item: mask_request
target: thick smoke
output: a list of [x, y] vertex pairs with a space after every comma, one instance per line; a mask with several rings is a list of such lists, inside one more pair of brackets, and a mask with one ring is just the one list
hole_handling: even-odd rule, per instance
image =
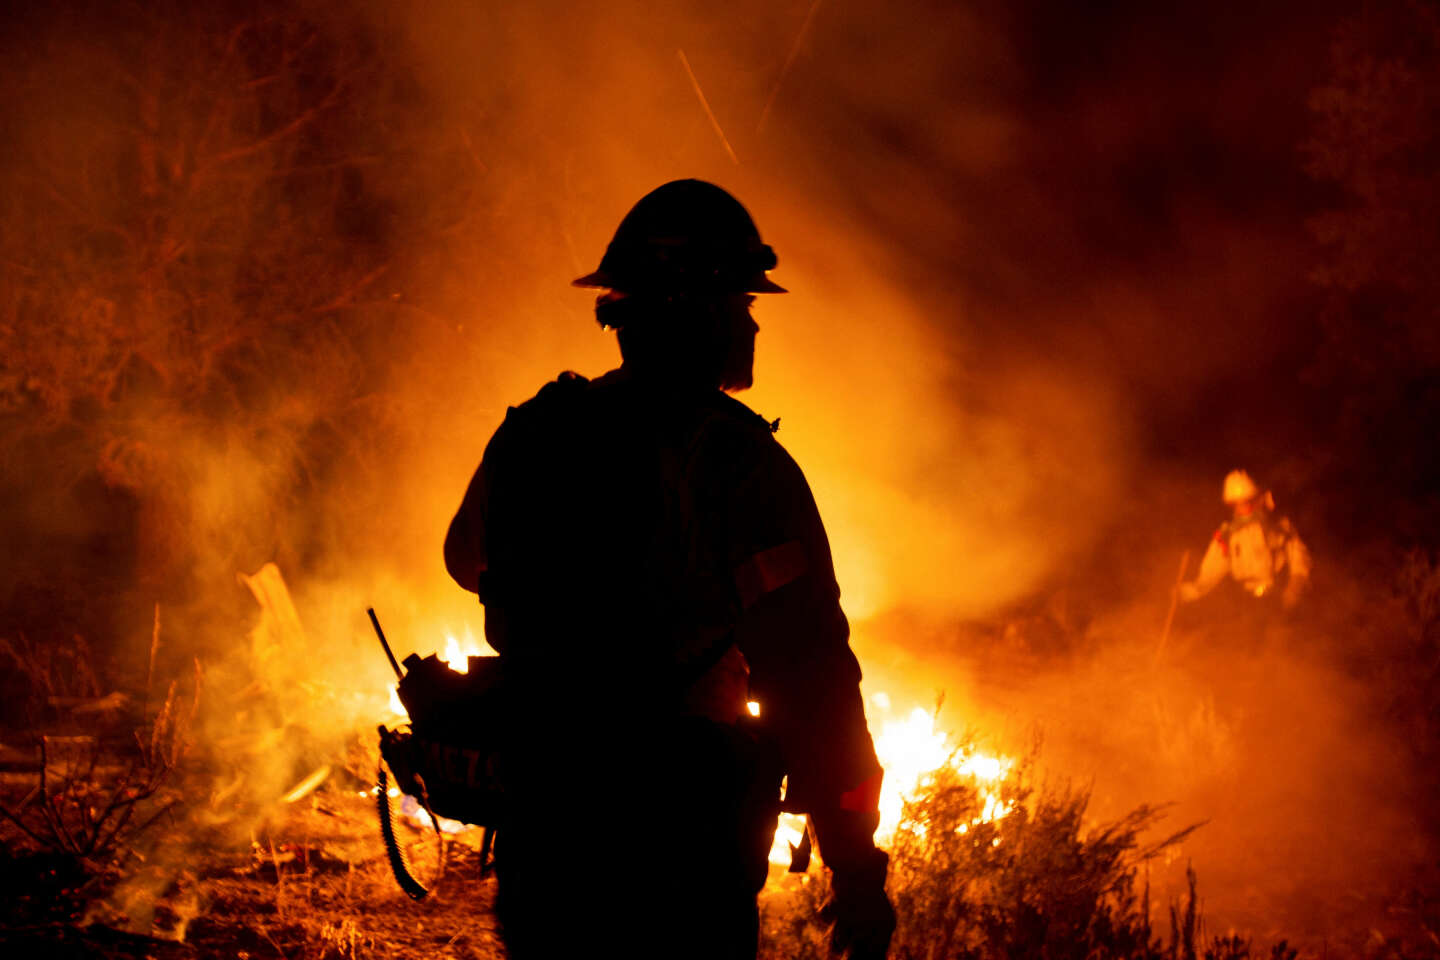
[[[628, 205], [664, 180], [695, 175], [730, 188], [754, 213], [790, 295], [760, 298], [757, 386], [741, 398], [781, 425], [779, 438], [805, 468], [830, 531], [844, 597], [871, 680], [926, 698], [943, 686], [956, 724], [1047, 730], [1055, 770], [1094, 781], [1099, 810], [1176, 800], [1175, 821], [1211, 820], [1190, 848], [1200, 872], [1260, 890], [1254, 900], [1210, 894], [1221, 923], [1249, 924], [1288, 888], [1328, 885], [1339, 863], [1409, 861], [1412, 851], [1351, 833], [1317, 860], [1327, 824], [1380, 811], [1375, 836], [1399, 837], [1405, 772], [1381, 725], [1361, 719], [1370, 698], [1309, 652], [1196, 649], [1177, 628], [1170, 661], [1152, 661], [1179, 550], [1200, 548], [1216, 517], [1218, 477], [1286, 417], [1294, 349], [1307, 337], [1305, 189], [1298, 158], [1306, 91], [1322, 78], [1324, 21], [1249, 11], [1110, 9], [1085, 16], [1024, 4], [610, 4], [369, 3], [344, 16], [316, 8], [290, 15], [334, 43], [338, 97], [363, 100], [255, 188], [255, 208], [286, 215], [239, 222], [234, 247], [262, 244], [264, 224], [313, 224], [306, 211], [335, 208], [323, 248], [353, 252], [346, 264], [316, 263], [314, 310], [241, 329], [256, 347], [219, 376], [225, 394], [176, 395], [174, 371], [160, 370], [100, 472], [108, 490], [141, 484], [150, 455], [179, 463], [166, 487], [141, 498], [138, 551], [193, 558], [186, 589], [140, 579], [132, 606], [144, 611], [163, 590], [193, 614], [173, 650], [245, 648], [248, 596], [233, 576], [279, 561], [314, 649], [261, 678], [275, 691], [311, 683], [383, 694], [387, 669], [362, 614], [375, 604], [403, 655], [439, 648], [446, 633], [482, 635], [481, 609], [444, 574], [439, 545], [470, 473], [505, 410], [566, 368], [594, 376], [618, 362], [613, 340], [590, 317], [590, 295], [567, 284], [594, 266]], [[24, 109], [6, 120], [73, 154], [103, 130], [106, 157], [130, 149], [106, 120], [109, 101], [56, 95], [59, 127]], [[52, 74], [60, 91], [95, 89], [75, 59], [106, 39], [55, 19], [15, 71], [33, 86]], [[1005, 622], [1041, 607], [1082, 649], [1062, 668], [987, 656]], [[231, 276], [208, 292], [237, 323], [291, 309]], [[108, 525], [92, 496], [52, 528], [81, 554]], [[275, 740], [265, 790], [299, 777], [319, 745], [289, 753]], [[317, 731], [363, 726], [359, 703], [338, 712], [283, 715], [284, 724]], [[10, 479], [22, 494], [10, 523], [32, 538], [45, 529], [41, 492]], [[230, 403], [231, 427], [196, 431], [195, 411]], [[313, 236], [275, 250], [273, 263], [301, 263]], [[133, 662], [142, 619], [114, 642]], [[298, 103], [332, 75], [310, 64]], [[83, 302], [54, 324], [86, 330]], [[205, 238], [225, 235], [201, 209]], [[327, 180], [326, 163], [356, 171]]]

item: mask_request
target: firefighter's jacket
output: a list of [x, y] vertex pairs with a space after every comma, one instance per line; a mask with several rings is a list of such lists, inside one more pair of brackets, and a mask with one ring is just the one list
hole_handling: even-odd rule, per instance
[[719, 390], [687, 392], [639, 380], [623, 368], [592, 381], [567, 373], [509, 413], [489, 443], [446, 537], [445, 560], [452, 577], [486, 604], [486, 637], [504, 660], [537, 682], [536, 689], [559, 690], [566, 710], [610, 710], [617, 701], [659, 721], [717, 673], [733, 676], [736, 647], [749, 665], [751, 695], [760, 702], [761, 720], [779, 746], [788, 779], [786, 806], [800, 811], [825, 806], [872, 810], [881, 772], [864, 719], [859, 666], [851, 650], [826, 534], [804, 476], [761, 417]]
[[1229, 575], [1248, 594], [1259, 599], [1282, 589], [1285, 606], [1294, 606], [1308, 584], [1311, 571], [1311, 558], [1308, 550], [1288, 518], [1275, 518], [1260, 509], [1249, 516], [1228, 521], [1217, 530], [1208, 547], [1195, 580], [1182, 586], [1182, 599], [1194, 600], [1208, 593]]

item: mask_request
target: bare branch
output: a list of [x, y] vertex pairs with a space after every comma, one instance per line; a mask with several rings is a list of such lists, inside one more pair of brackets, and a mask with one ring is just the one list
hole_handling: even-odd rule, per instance
[[151, 826], [162, 816], [172, 811], [180, 802], [179, 798], [171, 800], [160, 807], [153, 815], [136, 825], [133, 832], [135, 834], [143, 833]]
[[329, 173], [342, 169], [379, 164], [384, 159], [377, 155], [360, 155], [330, 162], [279, 167], [259, 172], [247, 171], [225, 172], [215, 172], [207, 177], [208, 183], [234, 181], [250, 183], [258, 179], [280, 179], [317, 174]]
[[290, 137], [311, 123], [314, 119], [339, 101], [341, 93], [346, 87], [345, 82], [337, 82], [319, 102], [304, 110], [289, 122], [256, 141], [206, 158], [203, 166], [197, 167], [196, 179], [204, 178], [216, 167], [257, 154]]
[[322, 314], [336, 311], [354, 305], [355, 298], [376, 280], [390, 269], [390, 264], [386, 263], [362, 276], [348, 288], [328, 303], [312, 309], [310, 312], [314, 314]]
[[81, 845], [76, 840], [65, 821], [62, 807], [59, 801], [64, 792], [57, 792], [53, 799], [49, 799], [40, 809], [55, 836], [60, 842], [61, 849], [71, 853], [81, 853]]
[[97, 231], [116, 235], [133, 245], [135, 241], [135, 235], [115, 224], [98, 219], [68, 197], [51, 181], [27, 173], [19, 173], [18, 178], [23, 182], [28, 182], [43, 188], [44, 192], [58, 205], [71, 214], [77, 224], [88, 227]]
[[0, 802], [0, 815], [12, 823], [38, 844], [44, 847], [52, 846], [52, 842], [47, 840], [32, 830], [15, 814], [4, 804]]

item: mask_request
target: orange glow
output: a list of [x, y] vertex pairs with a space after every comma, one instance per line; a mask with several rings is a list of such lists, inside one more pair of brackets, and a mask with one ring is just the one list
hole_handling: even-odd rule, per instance
[[[983, 802], [982, 812], [971, 824], [997, 820], [1007, 815], [1012, 808], [1001, 799], [999, 788], [1014, 766], [1012, 758], [956, 749], [947, 732], [935, 729], [935, 714], [917, 705], [902, 718], [891, 718], [892, 698], [884, 691], [870, 696], [872, 733], [877, 754], [885, 773], [879, 804], [880, 822], [876, 834], [877, 843], [884, 846], [892, 839], [901, 820], [904, 804], [915, 797], [930, 775], [945, 766], [975, 780]], [[799, 843], [804, 831], [804, 818], [782, 813], [770, 855], [771, 863], [786, 865], [790, 862], [790, 845]], [[963, 824], [960, 832], [968, 830]]]
[[885, 773], [880, 800], [880, 823], [876, 838], [883, 843], [892, 837], [900, 822], [905, 802], [912, 799], [931, 773], [947, 765], [956, 771], [975, 780], [985, 802], [982, 812], [975, 822], [985, 822], [1001, 818], [1010, 812], [1010, 806], [1003, 802], [998, 792], [1000, 785], [1013, 767], [1012, 759], [978, 752], [957, 750], [948, 733], [935, 729], [935, 714], [917, 706], [903, 719], [888, 719], [890, 698], [881, 692], [870, 699], [880, 720], [880, 729], [874, 736], [876, 751]]
[[781, 813], [769, 858], [770, 862], [787, 868], [791, 861], [790, 847], [799, 845], [806, 829], [804, 817], [786, 813]]
[[487, 646], [477, 642], [467, 630], [463, 643], [450, 633], [445, 633], [445, 650], [440, 659], [447, 663], [453, 671], [463, 674], [468, 673], [468, 657], [473, 656], [479, 656], [485, 653], [493, 653]]
[[[904, 804], [913, 798], [931, 774], [948, 764], [955, 771], [976, 781], [984, 805], [974, 823], [992, 821], [1008, 815], [1011, 808], [1001, 800], [998, 788], [1013, 767], [1013, 759], [975, 751], [958, 751], [948, 732], [936, 728], [935, 713], [917, 705], [903, 715], [897, 716], [891, 695], [881, 690], [870, 695], [868, 712], [877, 755], [885, 772], [879, 803], [880, 820], [876, 835], [877, 842], [885, 846], [893, 837], [902, 817]], [[462, 640], [449, 631], [439, 631], [445, 638], [443, 660], [453, 671], [467, 673], [469, 656], [493, 654], [493, 650], [466, 631]], [[769, 856], [772, 864], [789, 865], [791, 846], [800, 844], [805, 832], [805, 817], [782, 813]], [[409, 717], [392, 686], [389, 693], [389, 709], [398, 717]], [[752, 700], [746, 702], [746, 710], [753, 718], [762, 715], [760, 702]]]
[[[453, 671], [463, 674], [468, 673], [470, 656], [493, 656], [496, 652], [483, 640], [477, 640], [467, 627], [461, 639], [448, 629], [434, 631], [445, 637], [444, 650], [438, 656]], [[408, 712], [400, 701], [397, 688], [393, 686], [389, 688], [388, 703], [390, 712], [397, 717], [408, 719]]]

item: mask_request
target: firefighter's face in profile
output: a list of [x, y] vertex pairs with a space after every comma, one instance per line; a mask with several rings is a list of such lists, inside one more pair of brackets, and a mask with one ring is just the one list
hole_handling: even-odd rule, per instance
[[725, 344], [725, 355], [721, 375], [720, 388], [730, 393], [746, 389], [753, 385], [753, 372], [755, 339], [759, 329], [751, 314], [751, 309], [755, 299], [753, 295], [741, 293], [724, 296], [715, 305], [717, 326], [723, 335]]

